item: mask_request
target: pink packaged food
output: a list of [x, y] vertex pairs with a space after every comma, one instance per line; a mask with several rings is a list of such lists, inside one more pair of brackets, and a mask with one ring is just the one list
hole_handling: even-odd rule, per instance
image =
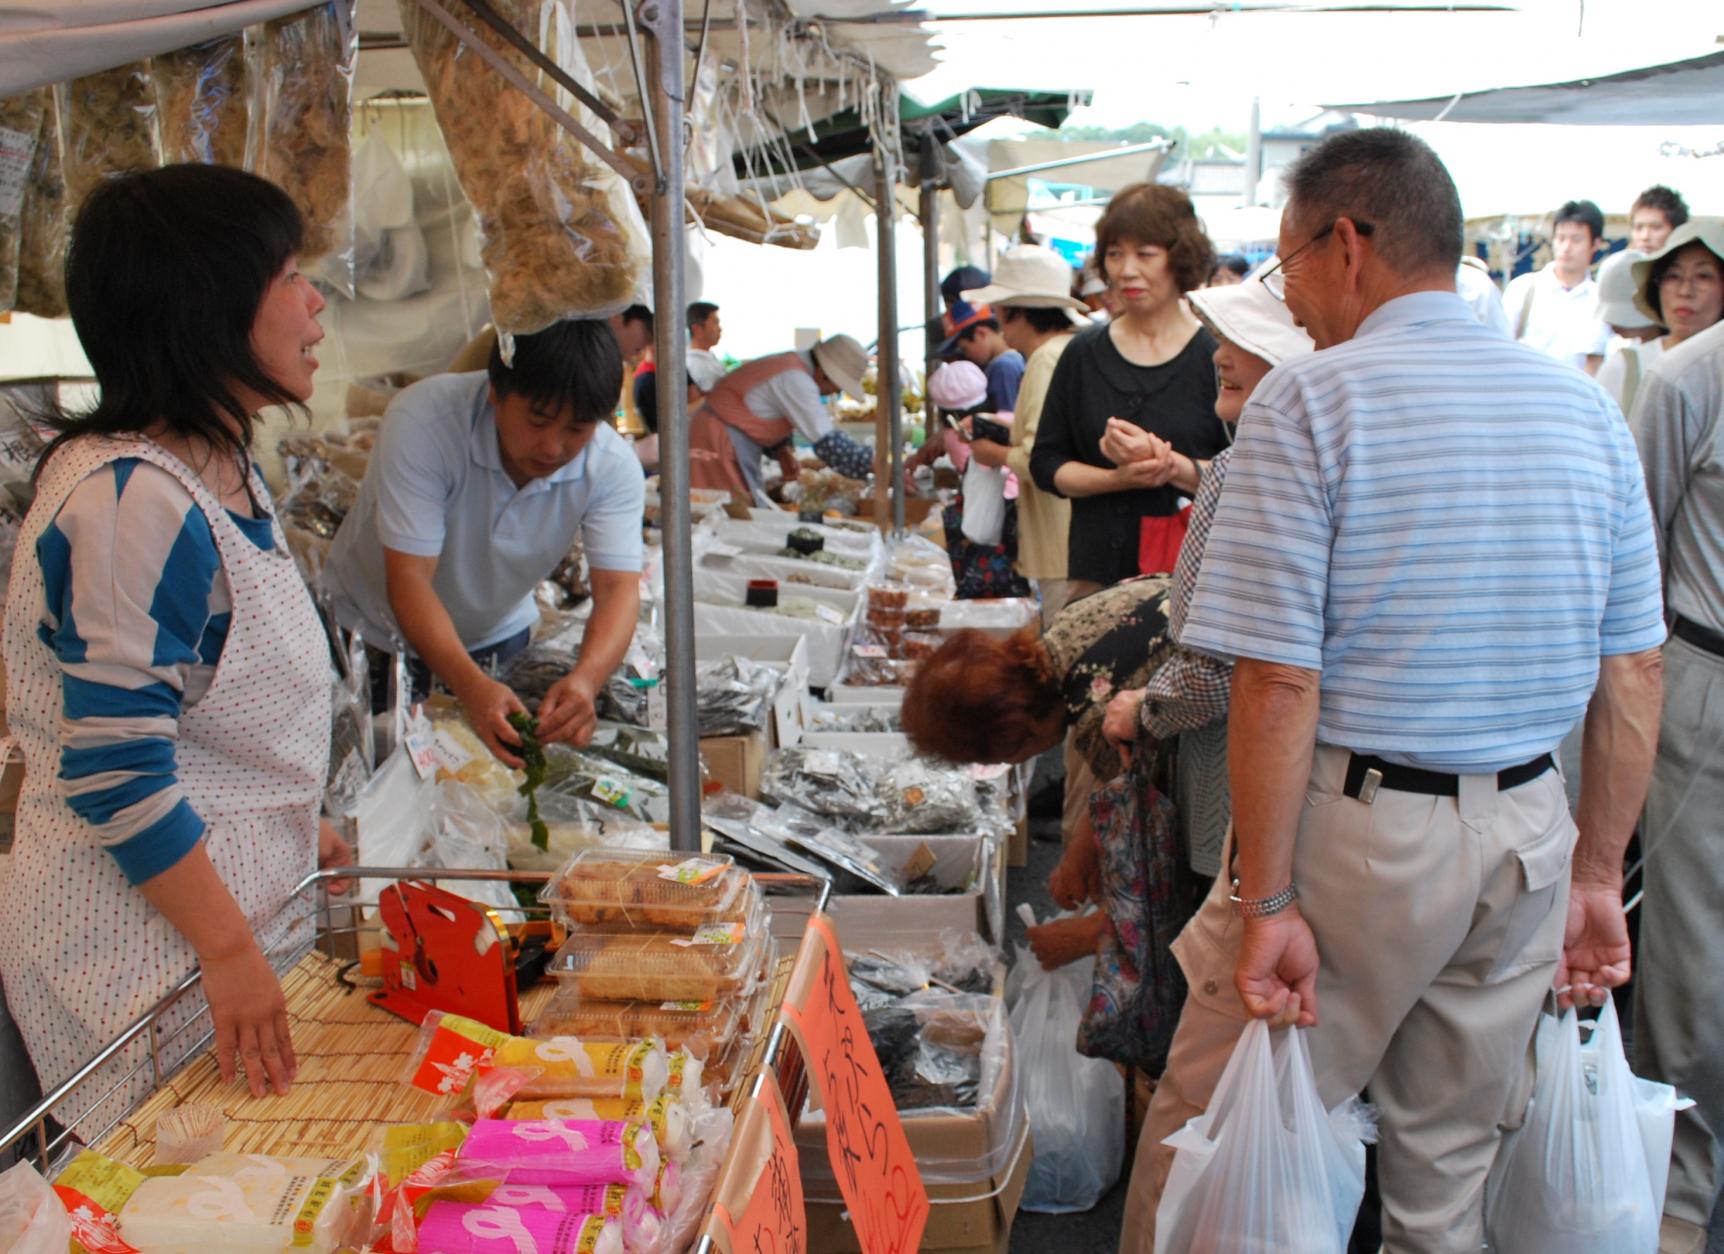
[[631, 1251], [657, 1249], [662, 1234], [663, 1218], [649, 1202], [647, 1194], [637, 1187], [618, 1184], [571, 1187], [515, 1183], [512, 1179], [495, 1187], [486, 1200], [486, 1204], [520, 1210], [539, 1209], [559, 1214], [594, 1215], [618, 1222], [622, 1228], [625, 1247]]
[[420, 1254], [625, 1254], [622, 1225], [598, 1215], [561, 1213], [536, 1207], [517, 1209], [491, 1203], [473, 1204], [439, 1201], [430, 1206], [416, 1236]]
[[637, 1185], [651, 1192], [661, 1163], [656, 1138], [650, 1123], [556, 1119], [519, 1121], [484, 1119], [475, 1122], [457, 1154], [462, 1163], [482, 1163], [508, 1170], [510, 1183], [551, 1185], [555, 1187], [617, 1183]]

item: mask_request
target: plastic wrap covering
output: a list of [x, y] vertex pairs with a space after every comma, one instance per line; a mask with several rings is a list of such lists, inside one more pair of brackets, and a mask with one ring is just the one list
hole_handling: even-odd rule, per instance
[[[925, 1184], [970, 1184], [1006, 1173], [1021, 1147], [1027, 1121], [1003, 1001], [995, 996], [931, 991], [912, 994], [864, 1015], [869, 1034], [915, 1150], [917, 1166]], [[979, 1157], [944, 1158], [917, 1142], [916, 1119], [941, 1116], [980, 1119], [987, 1129], [987, 1148]], [[840, 1195], [826, 1154], [805, 1147], [825, 1146], [824, 1112], [806, 1110], [796, 1130], [807, 1197], [814, 1200], [836, 1200]]]
[[888, 808], [887, 825], [891, 831], [915, 834], [978, 831], [985, 827], [985, 817], [978, 799], [976, 785], [966, 768], [942, 766], [922, 760], [909, 760], [891, 765], [882, 780], [881, 791]]
[[152, 74], [148, 62], [139, 62], [71, 80], [57, 88], [63, 132], [63, 176], [73, 212], [104, 177], [127, 171], [154, 168], [160, 164], [155, 125], [156, 106]]
[[250, 113], [247, 89], [248, 78], [243, 34], [234, 34], [154, 57], [152, 62], [163, 163], [200, 163], [244, 166]]
[[334, 713], [331, 726], [331, 747], [324, 799], [325, 810], [332, 815], [344, 814], [351, 807], [371, 774], [370, 736], [371, 732], [369, 673], [362, 642], [355, 636], [350, 638], [350, 650], [343, 669], [332, 681], [334, 692]]
[[666, 733], [646, 728], [601, 721], [597, 726], [592, 739], [586, 747], [589, 753], [616, 763], [629, 771], [663, 782], [668, 780], [669, 739]]
[[304, 216], [305, 232], [300, 258], [308, 273], [350, 298], [354, 295], [351, 134], [353, 73], [359, 44], [351, 0], [333, 0], [307, 12], [265, 24], [260, 57], [261, 151], [255, 163], [258, 172], [284, 189]]
[[21, 217], [30, 174], [41, 137], [48, 94], [45, 88], [0, 101], [0, 309], [12, 309], [18, 283]]
[[46, 318], [61, 317], [67, 313], [64, 285], [63, 261], [68, 225], [68, 202], [60, 149], [60, 111], [54, 91], [46, 89], [41, 135], [28, 174], [24, 198], [20, 211], [18, 271], [13, 309]]
[[862, 1011], [893, 1004], [908, 995], [928, 990], [937, 982], [948, 993], [988, 994], [994, 990], [999, 961], [997, 951], [977, 933], [948, 929], [939, 935], [940, 949], [937, 953], [871, 950], [864, 953], [846, 953], [846, 963], [852, 990]]
[[901, 706], [858, 704], [853, 705], [820, 705], [815, 708], [809, 727], [812, 732], [830, 733], [870, 734], [901, 733]]
[[[492, 318], [500, 333], [533, 333], [565, 318], [609, 314], [627, 305], [634, 293], [638, 267], [624, 223], [639, 212], [622, 206], [630, 194], [613, 172], [599, 169], [569, 132], [476, 55], [466, 50], [442, 24], [411, 0], [401, 0], [402, 25], [426, 84], [460, 181], [478, 216], [484, 262], [490, 277]], [[534, 0], [495, 0], [493, 7], [518, 31], [532, 39], [540, 29], [541, 5]], [[530, 82], [539, 80], [538, 68], [486, 26], [473, 23], [473, 33]], [[586, 78], [572, 40], [565, 40], [560, 61], [579, 78]]]
[[302, 477], [278, 503], [278, 513], [289, 547], [309, 587], [317, 587], [335, 535], [346, 515], [353, 508], [358, 492], [358, 484], [341, 470], [328, 466]]
[[763, 771], [760, 788], [764, 797], [777, 803], [796, 805], [812, 813], [842, 822], [847, 827], [879, 830], [888, 822], [889, 810], [878, 793], [875, 764], [855, 754], [839, 750], [789, 748], [771, 754]]
[[664, 783], [632, 771], [606, 758], [564, 745], [546, 745], [547, 772], [539, 793], [540, 805], [547, 819], [625, 817], [645, 824], [669, 822], [668, 789]]

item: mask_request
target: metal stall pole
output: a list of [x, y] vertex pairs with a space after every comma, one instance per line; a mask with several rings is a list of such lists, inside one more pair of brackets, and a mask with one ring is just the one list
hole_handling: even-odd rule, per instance
[[685, 221], [684, 150], [685, 104], [682, 0], [648, 0], [639, 10], [647, 32], [648, 73], [643, 96], [651, 133], [657, 137], [658, 161], [651, 201], [655, 329], [655, 373], [660, 445], [660, 480], [669, 753], [670, 844], [673, 851], [700, 851], [700, 787], [693, 596], [689, 440], [686, 378]]
[[890, 444], [889, 464], [893, 534], [902, 533], [905, 528], [900, 367], [899, 363], [895, 231], [895, 204], [897, 175], [893, 154], [883, 146], [877, 153], [877, 240], [879, 275], [879, 339], [876, 396], [877, 412], [877, 439], [883, 434]]
[[924, 438], [931, 438], [936, 429], [934, 407], [926, 398], [926, 383], [937, 367], [936, 352], [939, 340], [934, 337], [942, 312], [939, 251], [939, 156], [937, 143], [930, 129], [922, 131], [919, 167], [919, 213], [923, 233], [924, 253], [923, 277], [927, 332], [925, 338], [924, 361]]

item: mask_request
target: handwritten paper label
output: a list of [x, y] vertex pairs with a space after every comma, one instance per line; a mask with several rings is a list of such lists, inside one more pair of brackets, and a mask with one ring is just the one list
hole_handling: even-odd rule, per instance
[[805, 1053], [810, 1081], [825, 1113], [829, 1158], [863, 1254], [910, 1254], [918, 1248], [930, 1211], [927, 1194], [848, 980], [839, 941], [828, 918], [818, 914], [809, 921], [781, 1013]]
[[734, 1137], [731, 1165], [717, 1189], [710, 1234], [732, 1254], [805, 1254], [807, 1247], [805, 1207], [796, 1148], [788, 1116], [775, 1076], [764, 1072], [753, 1099], [743, 1108]]
[[422, 727], [408, 733], [405, 739], [405, 745], [408, 751], [412, 765], [421, 780], [429, 780], [437, 768], [437, 760], [434, 737], [428, 728]]

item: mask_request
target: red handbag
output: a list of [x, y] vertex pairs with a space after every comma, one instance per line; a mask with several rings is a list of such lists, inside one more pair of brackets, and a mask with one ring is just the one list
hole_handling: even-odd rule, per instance
[[1190, 507], [1188, 506], [1170, 515], [1144, 517], [1140, 519], [1140, 533], [1138, 555], [1138, 572], [1144, 575], [1169, 574], [1173, 572], [1181, 548], [1189, 527]]

